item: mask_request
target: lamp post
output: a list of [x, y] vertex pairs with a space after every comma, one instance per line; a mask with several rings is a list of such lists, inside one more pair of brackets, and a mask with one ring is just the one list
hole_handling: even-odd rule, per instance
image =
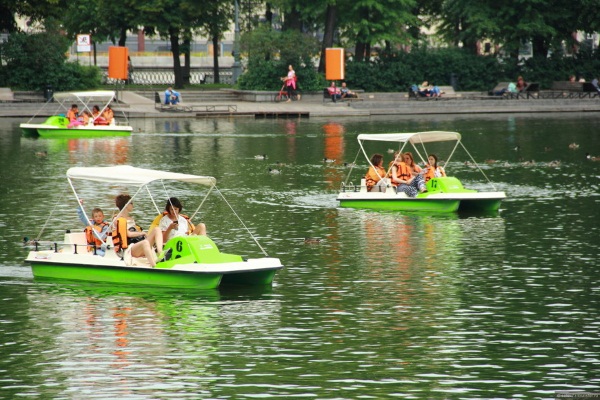
[[234, 62], [232, 68], [232, 80], [233, 84], [236, 84], [238, 79], [241, 74], [241, 67], [239, 49], [240, 32], [239, 25], [239, 11], [238, 0], [234, 0], [235, 8], [235, 12], [234, 17], [235, 21], [234, 42]]

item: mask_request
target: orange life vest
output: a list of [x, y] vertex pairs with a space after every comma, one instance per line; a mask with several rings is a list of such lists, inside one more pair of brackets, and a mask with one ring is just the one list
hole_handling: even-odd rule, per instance
[[[435, 173], [437, 169], [438, 168], [434, 168], [428, 164], [427, 169], [428, 167], [427, 171], [424, 176], [425, 182], [427, 182], [431, 179], [435, 177]], [[442, 169], [441, 171], [440, 169], [440, 174], [441, 176], [445, 176], [445, 174]]]
[[367, 187], [367, 191], [371, 191], [374, 186], [380, 181], [380, 179], [385, 177], [386, 175], [386, 171], [382, 167], [376, 166], [374, 167], [370, 167], [366, 175], [365, 176], [366, 185]]
[[[127, 219], [123, 217], [119, 217], [116, 222], [115, 226], [115, 230], [112, 232], [114, 249], [117, 252], [123, 249], [126, 249], [130, 243], [130, 239], [127, 235], [128, 230], [127, 225]], [[141, 231], [140, 227], [136, 225], [135, 228], [137, 231]]]
[[[88, 250], [92, 251], [93, 246], [100, 247], [104, 242], [98, 238], [94, 232], [100, 234], [104, 228], [109, 224], [103, 221], [99, 224], [94, 223], [94, 226], [87, 226], [84, 231], [85, 232], [86, 240], [89, 245]], [[110, 231], [106, 234], [110, 235]]]
[[[405, 180], [409, 180], [412, 176], [411, 172], [411, 168], [404, 162], [399, 162], [394, 165], [398, 168], [396, 174], [398, 179]], [[397, 182], [393, 184], [397, 185]]]

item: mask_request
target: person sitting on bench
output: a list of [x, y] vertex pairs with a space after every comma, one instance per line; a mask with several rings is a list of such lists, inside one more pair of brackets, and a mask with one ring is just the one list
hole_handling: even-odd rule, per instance
[[341, 94], [341, 98], [345, 99], [346, 98], [358, 98], [358, 95], [354, 92], [348, 89], [346, 83], [342, 81], [342, 85], [340, 89]]
[[591, 83], [592, 85], [598, 93], [599, 95], [600, 93], [600, 88], [598, 80], [598, 78], [594, 78]]
[[165, 92], [165, 104], [168, 105], [174, 105], [178, 104], [181, 100], [181, 96], [178, 92], [173, 90], [172, 87], [168, 87], [166, 91]]
[[339, 88], [337, 88], [335, 83], [336, 82], [332, 81], [329, 88], [327, 88], [328, 92], [331, 97], [332, 101], [335, 103], [337, 100], [342, 98], [342, 94]]

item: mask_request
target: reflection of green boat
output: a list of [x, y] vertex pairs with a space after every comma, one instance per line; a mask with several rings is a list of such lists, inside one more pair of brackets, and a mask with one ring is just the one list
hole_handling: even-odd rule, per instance
[[[24, 136], [40, 136], [46, 138], [79, 138], [113, 136], [126, 136], [131, 134], [133, 127], [126, 125], [104, 125], [96, 124], [94, 119], [87, 125], [81, 125], [69, 127], [70, 121], [63, 114], [59, 115], [52, 115], [44, 122], [39, 124], [31, 123], [32, 118], [26, 123], [19, 124]], [[88, 92], [80, 92], [56, 93], [53, 97], [58, 103], [45, 103], [44, 108], [51, 104], [58, 104], [58, 108], [57, 112], [63, 113], [67, 111], [71, 104], [76, 104], [80, 107], [82, 112], [86, 110], [91, 112], [92, 105], [98, 105], [101, 113], [108, 107], [115, 97], [115, 91], [92, 91]]]
[[[222, 253], [208, 236], [177, 236], [168, 241], [164, 247], [164, 256], [153, 269], [145, 259], [128, 257], [128, 253], [118, 254], [114, 251], [112, 237], [108, 236], [102, 246], [106, 251], [104, 256], [95, 255], [96, 249], [88, 244], [83, 231], [73, 233], [67, 231], [62, 242], [46, 242], [36, 245], [35, 250], [30, 252], [26, 260], [32, 267], [33, 275], [37, 278], [49, 278], [155, 286], [213, 289], [222, 284], [267, 285], [271, 284], [277, 271], [283, 267], [279, 259], [267, 257], [246, 259], [238, 255]], [[137, 192], [134, 198], [144, 189], [151, 196], [148, 185], [153, 182], [159, 182], [162, 192], [173, 181], [205, 185], [210, 187], [209, 194], [216, 184], [214, 177], [183, 174], [136, 168], [128, 166], [115, 166], [113, 167], [87, 168], [74, 167], [68, 170], [67, 177], [70, 185], [78, 199], [72, 180], [90, 181], [94, 183], [103, 182], [112, 186], [120, 184], [137, 187]]]
[[[368, 192], [363, 178], [360, 185], [344, 184], [337, 198], [341, 207], [415, 211], [451, 212], [461, 210], [498, 211], [501, 202], [506, 196], [504, 192], [480, 192], [476, 190], [465, 189], [460, 181], [455, 177], [433, 178], [427, 182], [427, 192], [419, 194], [415, 197], [410, 197], [401, 192], [397, 193], [390, 184], [385, 192]], [[365, 141], [384, 142], [391, 142], [400, 143], [398, 151], [404, 151], [407, 144], [411, 144], [415, 152], [422, 160], [426, 159], [425, 143], [452, 141], [457, 142], [446, 162], [447, 164], [457, 146], [461, 143], [461, 134], [454, 132], [447, 132], [433, 131], [431, 132], [379, 134], [359, 134], [358, 139], [361, 150], [370, 163], [370, 159], [363, 145]]]

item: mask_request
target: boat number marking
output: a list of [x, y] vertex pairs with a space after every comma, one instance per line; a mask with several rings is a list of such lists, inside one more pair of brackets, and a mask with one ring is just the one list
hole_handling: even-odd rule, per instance
[[181, 252], [183, 247], [182, 242], [183, 241], [178, 241], [176, 245], [176, 250], [179, 252]]

